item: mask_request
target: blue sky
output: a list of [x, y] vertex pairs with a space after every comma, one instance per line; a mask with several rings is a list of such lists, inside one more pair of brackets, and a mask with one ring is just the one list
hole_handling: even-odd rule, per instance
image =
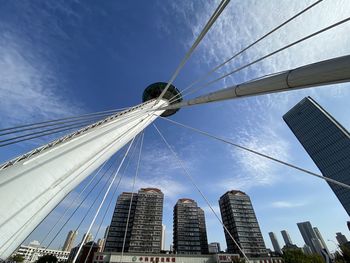
[[[145, 87], [154, 82], [168, 80], [217, 5], [219, 1], [2, 1], [0, 11], [0, 114], [2, 127], [89, 112], [118, 108], [138, 104]], [[267, 247], [272, 247], [267, 233], [271, 231], [276, 232], [281, 243], [280, 230], [287, 229], [293, 241], [300, 246], [304, 244], [296, 226], [296, 222], [309, 221], [319, 228], [325, 239], [335, 240], [335, 232], [341, 232], [349, 237], [346, 222], [348, 216], [326, 183], [320, 180], [200, 136], [160, 120], [156, 122], [184, 161], [201, 188], [218, 211], [218, 198], [229, 189], [240, 189], [250, 194]], [[331, 86], [216, 103], [183, 109], [171, 118], [218, 135], [227, 137], [238, 143], [272, 155], [318, 173], [316, 167], [283, 121], [281, 116], [305, 96], [312, 96], [341, 123], [349, 130], [350, 120], [347, 111], [350, 97], [349, 84]], [[176, 80], [175, 85], [181, 90], [210, 69], [220, 63], [263, 34], [308, 5], [312, 1], [253, 1], [232, 1], [197, 49]], [[209, 242], [219, 241], [225, 248], [223, 231], [206, 205], [189, 182], [153, 129], [146, 130], [143, 160], [137, 187], [150, 186], [160, 187], [165, 194], [164, 219], [167, 229], [167, 247], [172, 241], [172, 210], [178, 198], [189, 197], [195, 199], [206, 212], [206, 216]], [[349, 23], [335, 29], [302, 43], [201, 91], [195, 95], [231, 85], [267, 74], [350, 53]], [[326, 0], [265, 40], [219, 71], [222, 74], [350, 15], [350, 2], [345, 0]], [[24, 144], [1, 149], [0, 161], [4, 161], [41, 144], [43, 139]], [[72, 199], [72, 193], [25, 242], [40, 238], [47, 228]], [[57, 247], [63, 244], [66, 233], [79, 221], [74, 217], [72, 222], [52, 246]], [[132, 168], [122, 183], [122, 190], [130, 191], [132, 172]], [[79, 240], [86, 229], [88, 219], [79, 232]], [[332, 242], [327, 242], [332, 251], [335, 247]], [[110, 214], [103, 226], [109, 224]], [[83, 214], [86, 205], [79, 214]], [[174, 165], [168, 165], [171, 160]]]

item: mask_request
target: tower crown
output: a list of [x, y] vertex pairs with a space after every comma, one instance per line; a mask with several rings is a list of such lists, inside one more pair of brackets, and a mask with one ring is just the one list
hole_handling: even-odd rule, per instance
[[[167, 83], [163, 82], [157, 82], [150, 85], [144, 90], [142, 98], [142, 101], [145, 102], [149, 100], [156, 99], [159, 97], [167, 85]], [[174, 85], [170, 85], [166, 92], [162, 98], [169, 101], [173, 100], [169, 105], [177, 103], [183, 101], [182, 96], [180, 92]], [[163, 112], [161, 116], [166, 117], [174, 114], [180, 109], [171, 109]]]

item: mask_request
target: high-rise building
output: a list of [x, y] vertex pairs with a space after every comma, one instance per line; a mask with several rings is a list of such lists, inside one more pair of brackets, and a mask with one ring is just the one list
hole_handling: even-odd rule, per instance
[[326, 244], [320, 232], [317, 227], [313, 227], [315, 233], [317, 237], [321, 242], [322, 246], [322, 248], [326, 250], [327, 254], [330, 255], [330, 253]]
[[286, 246], [294, 245], [293, 244], [289, 234], [286, 230], [282, 230], [281, 233]]
[[109, 226], [107, 226], [105, 230], [104, 237], [105, 241], [107, 238], [109, 230]]
[[165, 248], [166, 232], [166, 227], [163, 223], [162, 225], [162, 229], [161, 242], [161, 250], [163, 250], [164, 252]]
[[204, 210], [202, 210], [199, 206], [198, 209], [198, 214], [199, 224], [200, 238], [201, 250], [201, 254], [207, 254], [209, 253], [208, 249], [208, 245], [207, 234], [205, 217]]
[[212, 242], [208, 244], [209, 255], [210, 254], [215, 254], [220, 253], [221, 249], [220, 244], [219, 242]]
[[78, 232], [78, 231], [71, 230], [68, 234], [65, 241], [64, 245], [62, 249], [64, 251], [69, 251], [73, 248], [75, 239], [76, 239]]
[[124, 237], [126, 230], [126, 235], [124, 247], [124, 252], [160, 253], [161, 247], [162, 218], [163, 206], [163, 194], [159, 189], [153, 188], [142, 188], [136, 193], [122, 193], [118, 198], [110, 226], [105, 244], [104, 251], [111, 252], [122, 252]]
[[276, 236], [275, 233], [271, 232], [269, 232], [269, 236], [271, 240], [271, 242], [273, 246], [275, 252], [279, 254], [282, 254], [282, 252], [281, 248], [279, 244]]
[[348, 242], [347, 238], [346, 237], [346, 236], [339, 232], [336, 233], [336, 238], [338, 242], [339, 246], [341, 246]]
[[[332, 117], [332, 116], [310, 97], [306, 97], [285, 114], [283, 118], [287, 124], [324, 176], [341, 182], [350, 185], [350, 180], [349, 174], [350, 172], [350, 135], [348, 131]], [[350, 215], [350, 190], [335, 184], [328, 183], [331, 188], [349, 215]]]
[[98, 239], [97, 244], [99, 248], [98, 247], [98, 252], [103, 252], [103, 251], [105, 240], [103, 237], [102, 239]]
[[208, 248], [206, 228], [205, 222], [204, 211], [198, 207], [196, 202], [194, 200], [186, 198], [182, 198], [184, 199], [179, 199], [174, 208], [173, 229], [173, 239], [174, 251], [179, 254], [208, 254]]
[[311, 248], [309, 248], [311, 247], [305, 244], [302, 249], [303, 253], [308, 255], [313, 254], [313, 252]]
[[[137, 194], [135, 193], [133, 194], [129, 192], [124, 192], [119, 195], [117, 201], [114, 212], [112, 218], [107, 237], [105, 244], [104, 251], [109, 252], [120, 252], [122, 251], [125, 232], [126, 231], [126, 236], [124, 246], [124, 250], [126, 253], [129, 249], [130, 238], [131, 234], [131, 230], [133, 226], [133, 222], [134, 218], [136, 205], [137, 201]], [[128, 214], [129, 218], [128, 225], [127, 224]], [[129, 207], [130, 209], [130, 215], [129, 212]], [[127, 226], [127, 232], [126, 230]]]
[[[83, 236], [81, 243], [82, 242], [84, 241], [84, 245], [85, 244], [89, 242], [93, 241], [93, 235], [90, 233], [85, 233]], [[85, 238], [85, 242], [84, 240]]]
[[[248, 195], [241, 191], [234, 190], [226, 192], [220, 199], [219, 202], [222, 220], [225, 226], [248, 257], [262, 257], [267, 255], [267, 253], [263, 238], [259, 226], [251, 201]], [[229, 234], [224, 230], [227, 247], [227, 252], [232, 253], [241, 254], [239, 249], [232, 240]]]
[[324, 248], [321, 241], [317, 236], [310, 222], [308, 221], [306, 222], [297, 223], [297, 225], [302, 236], [306, 245], [309, 246], [312, 252], [313, 253], [317, 254], [321, 254], [321, 250]]

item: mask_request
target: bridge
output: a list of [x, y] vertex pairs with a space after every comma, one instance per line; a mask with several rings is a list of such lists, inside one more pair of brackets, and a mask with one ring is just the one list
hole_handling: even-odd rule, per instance
[[[13, 137], [0, 140], [0, 147], [14, 145], [25, 141], [66, 131], [75, 130], [66, 135], [0, 165], [0, 200], [9, 200], [0, 202], [0, 258], [6, 260], [16, 249], [65, 197], [94, 172], [98, 174], [115, 155], [119, 157], [118, 165], [109, 171], [111, 177], [102, 199], [89, 226], [88, 233], [105, 203], [107, 195], [114, 189], [114, 185], [128, 156], [139, 146], [141, 156], [144, 129], [150, 126], [154, 126], [159, 135], [174, 156], [195, 188], [206, 202], [221, 225], [227, 230], [214, 210], [205, 195], [193, 179], [190, 173], [166, 137], [153, 122], [158, 118], [226, 144], [263, 157], [301, 172], [346, 188], [350, 186], [262, 153], [218, 136], [175, 121], [168, 118], [184, 107], [192, 107], [202, 104], [222, 101], [281, 92], [292, 92], [298, 89], [326, 86], [337, 83], [350, 82], [350, 56], [337, 57], [270, 75], [229, 87], [224, 87], [214, 92], [190, 99], [184, 99], [189, 95], [241, 70], [282, 51], [349, 21], [349, 18], [337, 22], [253, 61], [237, 68], [221, 77], [194, 87], [223, 66], [271, 34], [305, 13], [322, 1], [317, 1], [273, 29], [210, 71], [186, 88], [180, 91], [172, 84], [185, 64], [230, 1], [223, 0], [219, 5], [167, 83], [156, 82], [145, 89], [142, 103], [125, 109], [115, 109], [47, 121], [0, 129], [0, 136], [13, 135]], [[228, 232], [235, 243], [239, 247], [232, 235]], [[21, 186], [21, 194], [16, 190]], [[246, 259], [245, 253], [241, 250]]]

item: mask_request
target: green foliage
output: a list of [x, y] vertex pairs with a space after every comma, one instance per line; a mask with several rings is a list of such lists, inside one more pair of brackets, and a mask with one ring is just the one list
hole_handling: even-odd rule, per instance
[[316, 254], [311, 255], [307, 255], [302, 252], [301, 250], [297, 249], [290, 249], [285, 251], [284, 250], [283, 258], [285, 263], [324, 263], [324, 262], [323, 258], [319, 255], [314, 255]]
[[45, 255], [41, 257], [35, 262], [38, 263], [57, 263], [58, 260], [56, 256], [52, 255]]
[[335, 262], [338, 263], [349, 263], [350, 261], [350, 248], [348, 244], [343, 244], [345, 245], [340, 246], [340, 253], [338, 252], [336, 252], [335, 257]]
[[341, 253], [345, 262], [350, 262], [350, 247], [348, 245], [344, 244], [345, 245], [340, 246]]
[[245, 259], [244, 258], [240, 258], [236, 257], [232, 259], [232, 263], [245, 263]]
[[21, 255], [15, 255], [11, 257], [11, 261], [15, 262], [20, 263], [24, 261], [24, 257]]

